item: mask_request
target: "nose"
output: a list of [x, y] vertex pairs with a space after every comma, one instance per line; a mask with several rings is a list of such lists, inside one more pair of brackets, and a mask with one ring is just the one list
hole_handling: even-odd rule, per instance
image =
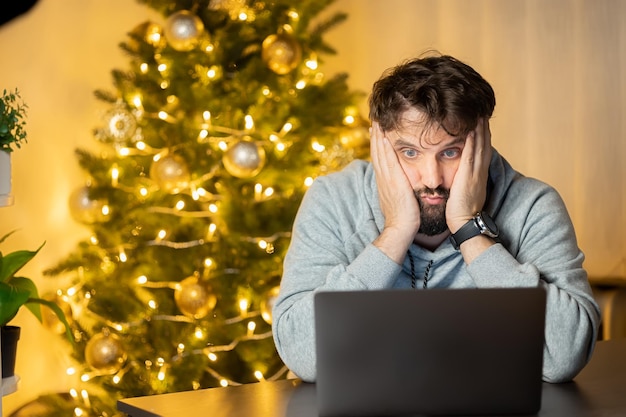
[[443, 184], [443, 172], [442, 167], [439, 161], [435, 158], [424, 158], [421, 162], [419, 169], [419, 173], [421, 182], [423, 186], [433, 189], [435, 189]]

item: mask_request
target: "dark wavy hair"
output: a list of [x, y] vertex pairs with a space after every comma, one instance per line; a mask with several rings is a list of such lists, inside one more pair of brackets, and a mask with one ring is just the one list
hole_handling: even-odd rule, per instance
[[383, 131], [398, 130], [401, 126], [402, 115], [409, 109], [414, 108], [425, 114], [427, 126], [439, 125], [451, 136], [465, 136], [476, 127], [479, 118], [492, 116], [495, 106], [495, 94], [489, 83], [471, 67], [455, 58], [444, 55], [417, 58], [407, 61], [386, 71], [379, 80], [375, 82], [369, 100], [370, 120], [378, 123]]

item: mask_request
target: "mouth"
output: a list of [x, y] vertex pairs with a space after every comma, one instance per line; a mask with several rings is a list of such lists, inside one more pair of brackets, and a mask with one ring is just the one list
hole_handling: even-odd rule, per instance
[[431, 205], [438, 205], [444, 203], [445, 203], [446, 199], [444, 196], [433, 194], [422, 194], [421, 193], [420, 198], [424, 203]]

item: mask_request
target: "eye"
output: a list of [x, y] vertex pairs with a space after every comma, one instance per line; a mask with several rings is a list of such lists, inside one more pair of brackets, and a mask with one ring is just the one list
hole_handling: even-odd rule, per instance
[[454, 159], [460, 156], [461, 154], [461, 150], [457, 148], [451, 148], [443, 151], [441, 153], [442, 156], [447, 159]]
[[418, 155], [418, 154], [417, 150], [410, 148], [405, 148], [400, 151], [402, 155], [406, 157], [411, 159], [417, 157]]

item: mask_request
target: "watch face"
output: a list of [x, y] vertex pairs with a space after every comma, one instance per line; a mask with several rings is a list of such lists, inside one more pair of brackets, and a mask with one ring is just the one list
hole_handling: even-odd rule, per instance
[[499, 230], [495, 222], [491, 219], [489, 215], [484, 212], [480, 212], [476, 219], [476, 220], [481, 230], [481, 233], [494, 238], [499, 236]]

